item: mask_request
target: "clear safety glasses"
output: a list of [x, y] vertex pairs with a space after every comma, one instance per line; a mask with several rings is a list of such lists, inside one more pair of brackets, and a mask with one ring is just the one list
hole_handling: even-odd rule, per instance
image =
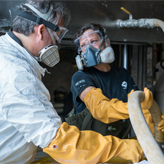
[[103, 41], [102, 33], [98, 30], [94, 31], [84, 34], [76, 39], [74, 40], [76, 41], [74, 41], [76, 45], [79, 45], [78, 51], [82, 51], [86, 50], [87, 46], [90, 45], [94, 46]]
[[61, 41], [68, 31], [68, 29], [63, 27], [59, 27], [60, 31], [58, 32], [53, 31], [53, 35], [54, 35], [58, 43], [61, 43]]

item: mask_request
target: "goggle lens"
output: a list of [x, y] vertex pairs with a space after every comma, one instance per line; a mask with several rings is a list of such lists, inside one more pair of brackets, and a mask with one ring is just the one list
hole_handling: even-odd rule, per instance
[[96, 45], [104, 40], [102, 39], [100, 40], [94, 40], [94, 43], [92, 40], [92, 42], [88, 40], [84, 41], [86, 42], [84, 43], [80, 46], [80, 48], [82, 51], [86, 49], [88, 45], [88, 44], [92, 46]]
[[[59, 36], [57, 35], [57, 33], [53, 31], [53, 33], [58, 43], [61, 43], [61, 40], [63, 39], [67, 32], [68, 32], [68, 29], [65, 28], [64, 27], [59, 27], [60, 28], [60, 31], [59, 32], [61, 33], [59, 34]], [[61, 31], [61, 32], [60, 32]]]
[[[86, 49], [88, 45], [88, 44], [93, 46], [103, 41], [102, 33], [98, 30], [94, 31], [93, 31], [82, 35], [76, 39], [75, 38], [75, 42], [74, 40], [75, 44], [79, 46], [78, 51], [82, 51]], [[95, 35], [95, 33], [97, 34], [99, 35]]]

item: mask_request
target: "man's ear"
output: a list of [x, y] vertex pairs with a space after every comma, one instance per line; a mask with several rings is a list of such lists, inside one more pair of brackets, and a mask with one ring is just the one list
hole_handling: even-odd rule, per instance
[[46, 29], [44, 24], [40, 24], [42, 25], [38, 25], [37, 32], [37, 34], [41, 40], [43, 40], [43, 36]]

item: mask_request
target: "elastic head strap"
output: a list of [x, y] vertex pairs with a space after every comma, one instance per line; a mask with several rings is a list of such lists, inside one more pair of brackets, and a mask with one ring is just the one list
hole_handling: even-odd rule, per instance
[[39, 17], [33, 15], [25, 12], [20, 11], [18, 14], [18, 16], [22, 17], [37, 23], [38, 24], [43, 24], [47, 27], [51, 29], [56, 32], [58, 32], [60, 30], [58, 26], [48, 21], [47, 20], [47, 19], [50, 15], [52, 11], [53, 7], [51, 4], [51, 6], [48, 12], [49, 13], [43, 14], [41, 13], [32, 6], [30, 4], [26, 4], [24, 5], [30, 8], [30, 9], [36, 13]]
[[38, 10], [31, 5], [26, 3], [26, 4], [23, 5], [26, 6], [36, 13], [37, 15], [46, 20], [47, 20], [51, 13], [52, 13], [53, 7], [51, 4], [49, 11], [45, 14], [40, 13]]
[[101, 51], [101, 49], [104, 43], [105, 43], [105, 39], [103, 37], [103, 40], [96, 54], [97, 57]]

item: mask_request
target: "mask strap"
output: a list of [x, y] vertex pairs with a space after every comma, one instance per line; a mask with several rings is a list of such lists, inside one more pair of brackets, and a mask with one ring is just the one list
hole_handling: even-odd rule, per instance
[[[41, 17], [34, 17], [36, 16], [23, 12], [21, 12], [17, 15], [24, 17], [33, 21], [37, 23], [38, 24], [43, 24], [47, 27], [48, 27], [47, 29], [49, 33], [52, 40], [53, 44], [55, 44], [55, 41], [52, 33], [50, 29], [52, 29], [52, 30], [57, 32], [59, 31], [59, 27], [56, 25], [55, 25], [48, 21], [44, 21], [47, 20], [51, 13], [52, 13], [53, 9], [53, 5], [51, 5], [49, 11], [45, 14], [43, 14], [40, 12], [35, 8], [31, 5], [26, 3], [26, 4], [23, 5], [26, 6], [29, 8], [39, 16]], [[35, 20], [36, 18], [36, 22]], [[54, 26], [51, 26], [52, 25]]]
[[26, 6], [36, 13], [37, 15], [46, 20], [47, 20], [51, 13], [52, 13], [53, 7], [51, 4], [49, 11], [45, 14], [43, 14], [40, 12], [35, 8], [31, 5], [26, 3], [26, 4], [23, 5]]
[[98, 50], [98, 54], [99, 54], [102, 47], [105, 42], [105, 41], [104, 37], [103, 40]]
[[43, 14], [41, 13], [36, 9], [32, 6], [28, 4], [26, 4], [24, 5], [30, 8], [30, 9], [36, 13], [39, 17], [33, 15], [25, 12], [20, 11], [18, 14], [18, 16], [22, 17], [37, 23], [38, 24], [43, 24], [47, 27], [51, 29], [56, 32], [58, 32], [60, 30], [58, 26], [48, 21], [45, 20], [50, 16], [50, 15], [52, 11], [53, 7], [51, 4], [51, 6], [48, 12], [49, 13]]

